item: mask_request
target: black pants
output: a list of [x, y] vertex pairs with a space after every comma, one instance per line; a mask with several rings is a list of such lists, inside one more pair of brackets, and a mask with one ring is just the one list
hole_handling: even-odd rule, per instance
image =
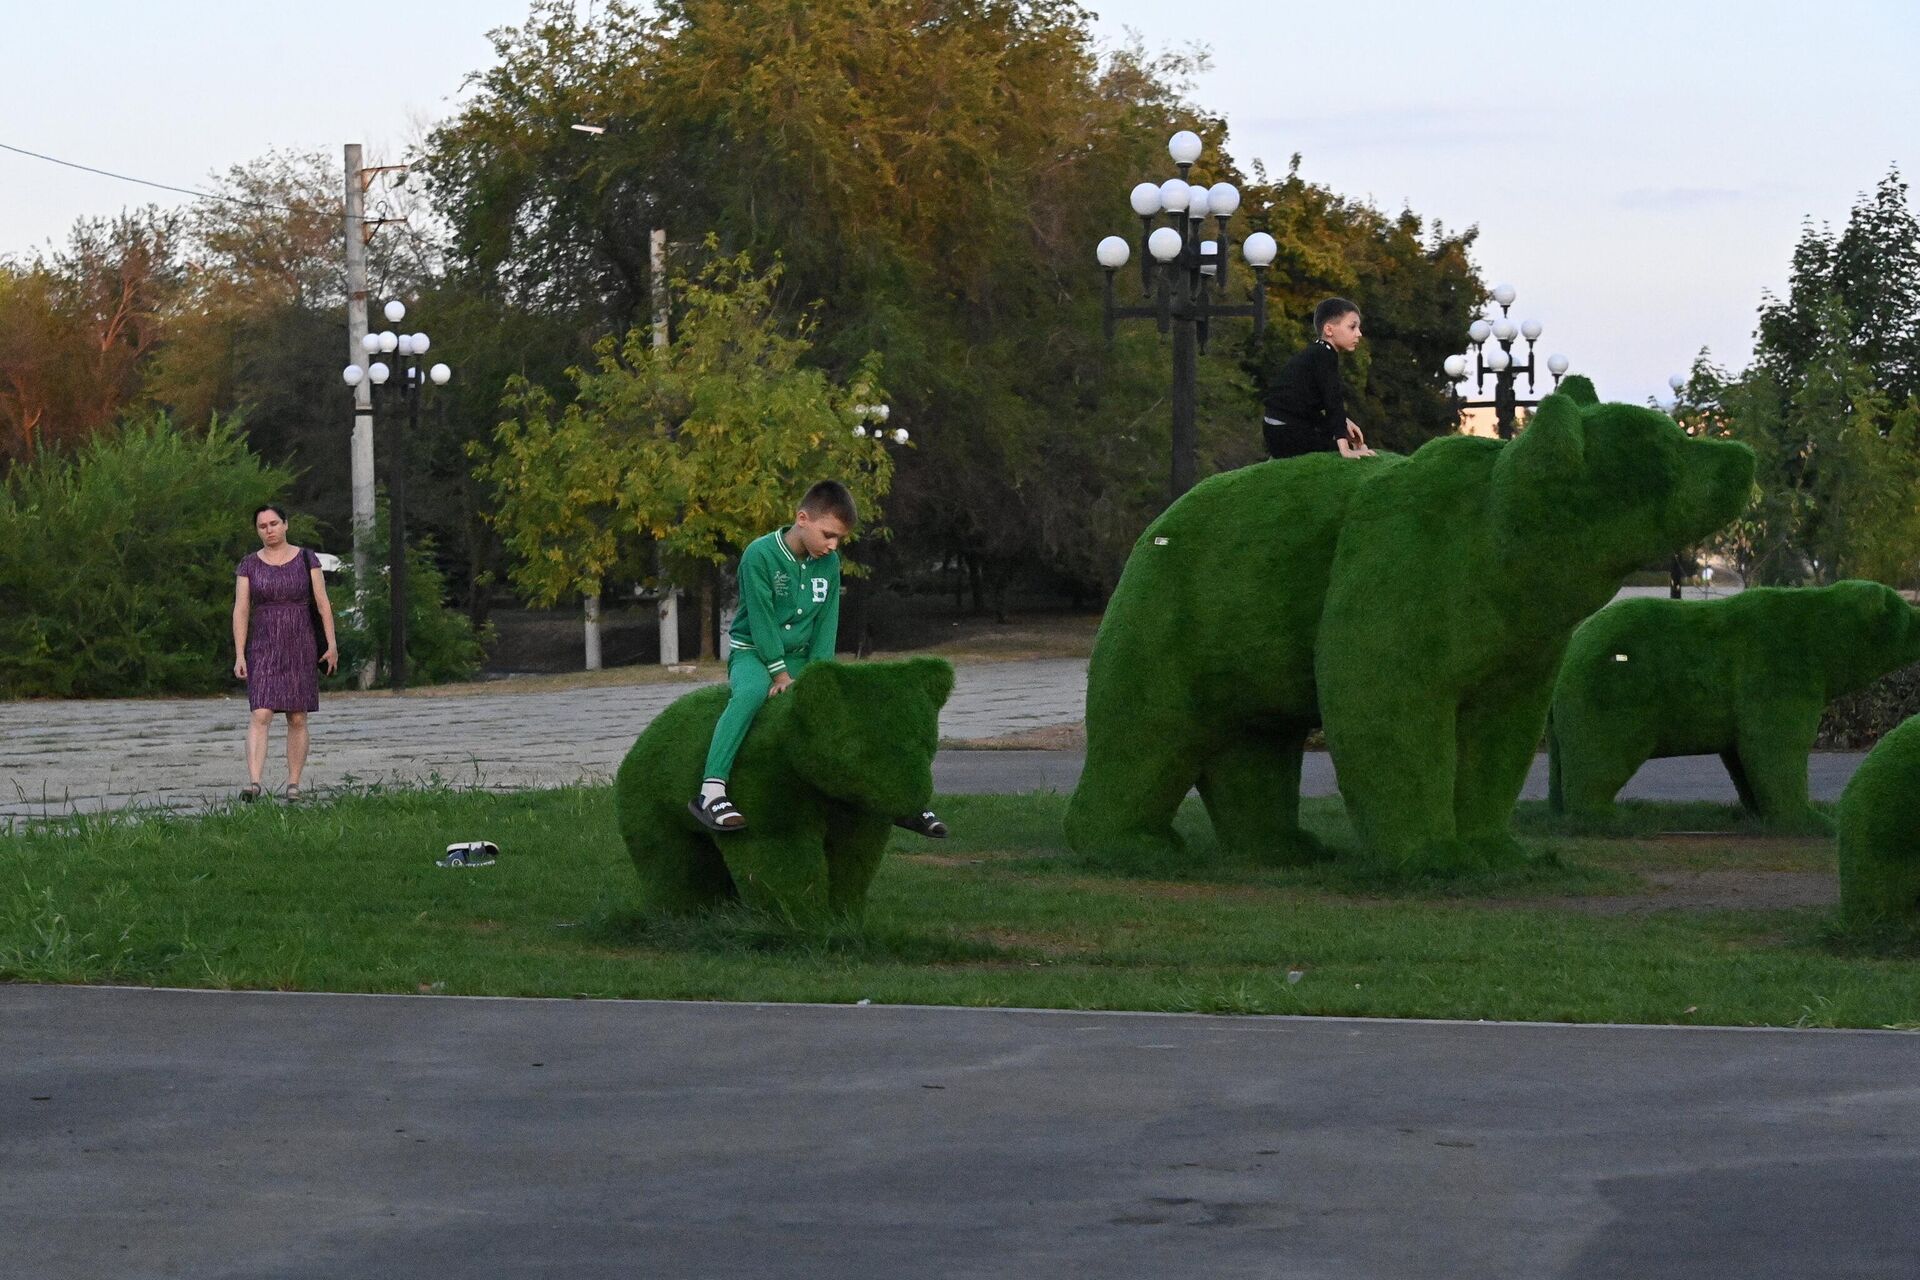
[[1316, 452], [1337, 451], [1337, 441], [1324, 435], [1316, 429], [1295, 422], [1263, 422], [1264, 441], [1270, 458], [1277, 459], [1296, 457]]

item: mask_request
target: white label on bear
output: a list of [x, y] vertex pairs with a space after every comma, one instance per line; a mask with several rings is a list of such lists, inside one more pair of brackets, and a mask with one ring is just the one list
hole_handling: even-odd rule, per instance
[[1628, 655], [1623, 653], [1617, 653], [1612, 656], [1615, 662], [1624, 663], [1629, 661]]
[[1153, 541], [1154, 546], [1163, 546], [1168, 545], [1169, 539], [1163, 536], [1156, 536]]

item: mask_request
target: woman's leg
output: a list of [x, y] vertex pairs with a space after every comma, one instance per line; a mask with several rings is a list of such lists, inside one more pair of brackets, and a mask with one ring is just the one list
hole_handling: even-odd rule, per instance
[[260, 783], [267, 753], [269, 729], [273, 714], [272, 709], [260, 708], [251, 712], [247, 735], [247, 764], [250, 780], [254, 784]]
[[287, 741], [288, 783], [292, 786], [299, 786], [307, 756], [309, 743], [308, 713], [303, 711], [291, 711], [287, 714]]

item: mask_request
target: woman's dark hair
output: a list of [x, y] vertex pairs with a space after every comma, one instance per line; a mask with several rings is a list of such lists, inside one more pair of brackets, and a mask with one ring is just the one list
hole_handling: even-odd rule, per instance
[[272, 511], [285, 523], [289, 520], [286, 512], [280, 505], [269, 503], [257, 507], [253, 513], [253, 520], [257, 525], [258, 517], [264, 511]]

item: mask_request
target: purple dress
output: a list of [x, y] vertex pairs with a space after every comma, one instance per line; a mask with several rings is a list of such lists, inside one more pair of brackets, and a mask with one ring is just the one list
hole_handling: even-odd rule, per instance
[[236, 576], [249, 580], [249, 619], [246, 658], [250, 710], [313, 711], [318, 709], [317, 649], [310, 611], [311, 587], [309, 559], [304, 549], [286, 564], [277, 566], [266, 563], [257, 552], [248, 555], [237, 565]]

